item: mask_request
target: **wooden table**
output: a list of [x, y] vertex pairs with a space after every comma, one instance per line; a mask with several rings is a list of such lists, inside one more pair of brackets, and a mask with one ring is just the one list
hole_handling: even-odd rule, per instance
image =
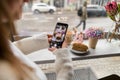
[[[106, 39], [102, 39], [100, 40], [99, 40], [97, 44], [96, 49], [89, 49], [89, 53], [86, 55], [77, 55], [73, 54], [70, 50], [71, 58], [74, 60], [80, 60], [91, 59], [98, 58], [109, 57], [116, 56], [120, 56], [120, 41], [114, 41], [110, 43], [105, 40]], [[30, 59], [36, 63], [38, 64], [49, 63], [53, 63], [54, 62], [56, 58], [54, 54], [47, 49], [41, 49], [43, 50], [36, 51], [28, 55], [27, 55], [29, 59]], [[88, 45], [88, 40], [86, 40], [85, 39], [84, 44]]]

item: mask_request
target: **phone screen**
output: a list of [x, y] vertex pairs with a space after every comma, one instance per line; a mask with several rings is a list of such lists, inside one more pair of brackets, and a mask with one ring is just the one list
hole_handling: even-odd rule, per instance
[[68, 24], [62, 23], [57, 23], [54, 31], [52, 39], [50, 43], [50, 47], [52, 47], [61, 48], [63, 43], [65, 39], [66, 33], [68, 28]]

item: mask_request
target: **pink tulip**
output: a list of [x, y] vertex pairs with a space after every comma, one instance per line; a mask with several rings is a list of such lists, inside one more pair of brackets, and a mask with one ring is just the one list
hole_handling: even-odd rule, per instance
[[110, 2], [109, 1], [105, 7], [106, 11], [107, 11], [108, 15], [113, 16], [117, 14], [118, 8], [117, 3], [114, 1]]

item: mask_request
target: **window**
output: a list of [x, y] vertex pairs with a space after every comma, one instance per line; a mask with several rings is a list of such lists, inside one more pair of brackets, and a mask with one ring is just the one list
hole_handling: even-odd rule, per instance
[[[26, 36], [30, 36], [43, 33], [44, 32], [53, 32], [56, 24], [58, 22], [58, 18], [63, 17], [66, 19], [65, 23], [68, 23], [70, 31], [71, 29], [72, 31], [72, 28], [78, 25], [80, 21], [80, 19], [77, 15], [77, 10], [76, 10], [77, 8], [76, 7], [80, 8], [79, 7], [83, 4], [79, 5], [77, 0], [76, 1], [76, 3], [74, 0], [74, 3], [68, 2], [61, 5], [65, 5], [65, 6], [58, 8], [54, 6], [54, 3], [49, 2], [49, 6], [47, 3], [43, 4], [39, 4], [39, 2], [36, 4], [38, 5], [34, 7], [36, 9], [31, 9], [29, 6], [29, 5], [24, 7], [25, 10], [23, 12], [23, 17], [16, 23], [17, 25], [16, 27], [19, 34], [19, 35]], [[98, 14], [97, 11], [96, 10], [100, 9], [102, 7], [97, 7], [95, 4], [95, 6], [90, 5], [90, 7], [88, 4], [87, 10], [90, 10], [90, 14], [87, 14], [91, 16], [90, 17], [88, 16], [86, 23], [86, 28], [93, 26], [103, 27], [108, 30], [111, 26], [112, 25], [112, 21], [106, 17], [105, 18], [106, 14], [104, 10], [104, 13], [103, 11], [104, 15], [100, 13], [99, 17], [98, 18], [96, 14]], [[37, 6], [41, 6], [45, 7], [43, 6], [48, 6], [46, 10], [46, 7], [45, 9], [39, 8]], [[83, 25], [81, 24], [79, 28], [78, 29], [79, 31], [82, 30]], [[96, 12], [96, 13], [93, 14], [93, 13], [94, 12]], [[37, 14], [33, 13], [36, 12]], [[33, 4], [34, 6], [34, 3]], [[41, 9], [43, 10], [40, 10]]]

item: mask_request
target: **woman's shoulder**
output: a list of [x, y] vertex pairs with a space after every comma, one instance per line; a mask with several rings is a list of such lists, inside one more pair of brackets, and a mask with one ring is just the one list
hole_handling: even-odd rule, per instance
[[4, 61], [0, 61], [0, 80], [17, 80], [17, 77], [14, 70], [10, 64], [8, 62]]
[[12, 68], [9, 62], [5, 61], [0, 61], [0, 72], [5, 71], [11, 71], [12, 69]]

